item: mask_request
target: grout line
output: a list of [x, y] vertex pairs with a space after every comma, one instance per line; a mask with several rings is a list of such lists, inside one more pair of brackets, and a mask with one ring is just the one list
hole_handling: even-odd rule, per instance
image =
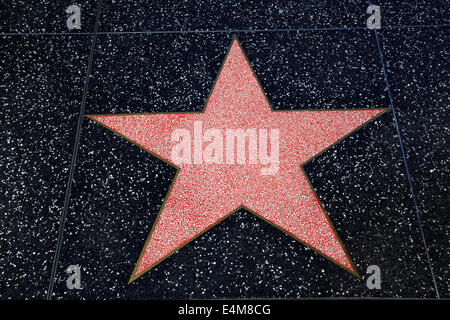
[[91, 48], [90, 52], [89, 59], [81, 105], [79, 115], [72, 158], [66, 190], [64, 205], [60, 221], [57, 243], [52, 267], [51, 276], [47, 293], [47, 301], [52, 299], [54, 285], [63, 238], [64, 229], [70, 198], [74, 173], [75, 169], [81, 133], [82, 121], [83, 120], [89, 85], [89, 81], [92, 67], [99, 23], [102, 0], [99, 0], [97, 4], [97, 13]]
[[[108, 31], [96, 32], [97, 34], [106, 35], [149, 34], [185, 34], [208, 33], [254, 33], [277, 32], [289, 32], [312, 31], [335, 31], [358, 30], [365, 30], [368, 28], [364, 26], [357, 26], [353, 27], [335, 27], [289, 28], [267, 29], [234, 29], [212, 30], [164, 30], [142, 31]], [[25, 32], [26, 33], [2, 32], [0, 36], [62, 36], [85, 35], [94, 35], [95, 32], [45, 32], [41, 33]], [[429, 25], [408, 25], [386, 26], [382, 26], [381, 29], [394, 29], [417, 28], [443, 28], [450, 27], [450, 24], [434, 24]]]
[[430, 24], [432, 25], [407, 25], [389, 26], [381, 26], [381, 29], [392, 29], [409, 28], [438, 28], [442, 27], [443, 28], [450, 27], [450, 24], [434, 24], [436, 25]]
[[[405, 149], [403, 143], [396, 113], [394, 106], [386, 69], [379, 39], [376, 29], [373, 29], [375, 36], [385, 81], [388, 93], [390, 104], [392, 111], [393, 115], [393, 119], [395, 124], [399, 142], [404, 164], [411, 195], [413, 202], [417, 219], [418, 221], [419, 227], [430, 270], [437, 298], [440, 299], [440, 297], [435, 276], [432, 265], [430, 256], [423, 229], [422, 222], [419, 211], [417, 203], [412, 180], [407, 162], [407, 159]], [[370, 0], [368, 0], [369, 6], [371, 5]]]
[[151, 31], [118, 31], [104, 32], [100, 32], [100, 34], [179, 34], [202, 33], [253, 33], [276, 32], [286, 32], [309, 31], [336, 31], [353, 30], [357, 30], [366, 29], [366, 27], [320, 27], [316, 28], [289, 28], [267, 29], [237, 29], [207, 30], [165, 30], [157, 31], [159, 30]]

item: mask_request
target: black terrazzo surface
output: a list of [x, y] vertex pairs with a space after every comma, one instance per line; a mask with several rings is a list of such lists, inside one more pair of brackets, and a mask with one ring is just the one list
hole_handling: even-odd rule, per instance
[[0, 155], [0, 213], [0, 298], [43, 298], [48, 286], [52, 261], [56, 244], [58, 226], [63, 207], [76, 127], [86, 74], [91, 38], [57, 37], [52, 38], [35, 36], [26, 38], [10, 37], [0, 37], [1, 100], [0, 123], [1, 150]]
[[367, 2], [362, 0], [334, 1], [270, 1], [260, 0], [234, 1], [230, 0], [220, 1], [201, 0], [197, 1], [193, 0], [181, 1], [174, 0], [162, 1], [155, 0], [151, 1], [140, 0], [134, 1], [104, 0], [100, 31], [151, 31], [206, 30], [275, 29], [286, 28], [335, 27], [365, 26]]
[[[52, 299], [113, 299], [294, 297], [405, 297], [434, 298], [436, 294], [413, 203], [392, 112], [391, 110], [312, 161], [305, 168], [337, 231], [364, 280], [358, 279], [248, 212], [241, 210], [201, 236], [130, 285], [128, 280], [175, 173], [175, 169], [87, 119], [83, 118], [80, 143]], [[106, 34], [111, 31], [208, 30], [363, 27], [357, 30], [242, 32], [236, 33], [272, 105], [277, 109], [390, 108], [390, 103], [374, 32], [365, 30], [367, 1], [306, 1], [278, 2], [244, 1], [236, 5], [232, 1], [175, 2], [132, 2], [104, 0], [101, 8], [99, 29], [85, 107], [86, 114], [202, 110], [234, 32], [135, 34]], [[42, 299], [46, 297], [66, 188], [93, 34], [67, 35], [65, 8], [73, 2], [36, 2], [9, 1], [2, 13], [0, 32], [60, 32], [64, 35], [1, 36], [0, 64], [1, 78], [0, 142], [0, 299]], [[437, 286], [442, 297], [449, 297], [450, 184], [449, 159], [449, 27], [442, 26], [434, 28], [386, 28], [378, 31], [393, 99]], [[384, 25], [448, 24], [449, 1], [398, 1], [380, 1]], [[96, 1], [82, 3], [82, 29], [73, 33], [93, 32], [96, 13]], [[69, 290], [66, 286], [66, 268], [74, 263], [82, 266], [82, 290]], [[382, 289], [368, 290], [365, 283], [367, 266], [379, 265], [382, 273]]]
[[418, 208], [423, 220], [424, 233], [429, 246], [432, 263], [442, 295], [450, 296], [450, 248], [449, 244], [450, 234], [450, 100], [449, 92], [450, 77], [450, 31], [446, 30], [396, 31], [381, 31], [381, 36], [389, 77], [391, 81], [391, 89], [396, 108], [408, 159], [408, 164], [416, 191]]
[[[77, 1], [65, 0], [51, 1], [53, 0], [28, 0], [24, 1], [16, 0], [4, 0], [0, 5], [0, 32], [5, 33], [70, 33], [93, 32], [97, 9], [96, 1], [82, 0]], [[66, 14], [66, 9], [73, 4], [77, 4], [81, 9], [81, 30], [75, 29], [69, 31], [66, 25], [66, 21], [70, 14]]]
[[425, 0], [376, 0], [378, 1], [370, 0], [370, 3], [380, 6], [382, 11], [382, 25], [387, 26], [421, 25], [431, 25], [450, 24], [449, 7], [450, 4], [448, 0], [435, 0], [431, 1]]

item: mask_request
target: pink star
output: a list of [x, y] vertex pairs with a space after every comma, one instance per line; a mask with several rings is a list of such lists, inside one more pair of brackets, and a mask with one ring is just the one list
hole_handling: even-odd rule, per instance
[[105, 115], [92, 115], [88, 117], [177, 168], [178, 172], [150, 233], [129, 282], [136, 279], [179, 249], [239, 209], [244, 208], [298, 240], [341, 267], [359, 277], [358, 273], [314, 192], [302, 167], [305, 163], [382, 113], [387, 109], [273, 111], [238, 41], [234, 38], [203, 112]]

